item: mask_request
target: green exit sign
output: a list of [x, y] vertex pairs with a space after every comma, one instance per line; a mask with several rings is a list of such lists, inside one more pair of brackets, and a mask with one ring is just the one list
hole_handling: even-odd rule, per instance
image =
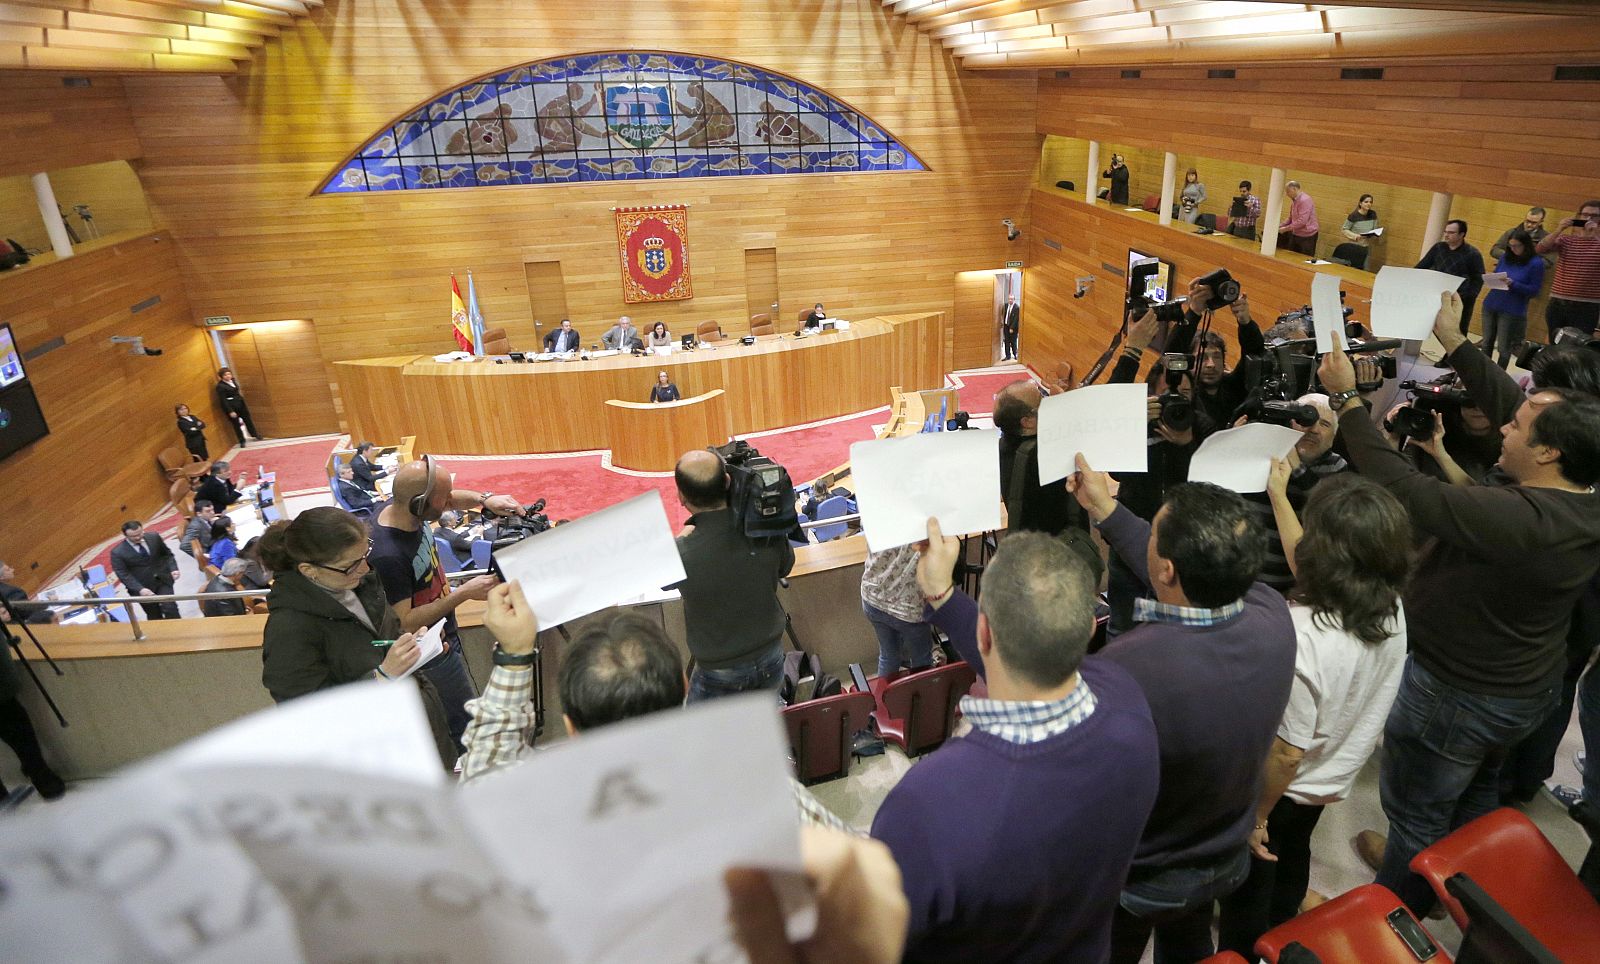
[[1024, 267], [1024, 263], [1019, 260], [1013, 260], [1005, 262], [1005, 267], [1009, 269], [1018, 269]]

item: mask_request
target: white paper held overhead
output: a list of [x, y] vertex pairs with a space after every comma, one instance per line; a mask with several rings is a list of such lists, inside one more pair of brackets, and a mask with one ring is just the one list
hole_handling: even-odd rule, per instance
[[1039, 408], [1037, 434], [1039, 476], [1041, 484], [1052, 484], [1075, 472], [1075, 455], [1081, 452], [1094, 470], [1112, 472], [1145, 472], [1147, 468], [1147, 390], [1143, 384], [1109, 384], [1083, 387], [1043, 399]]
[[1316, 349], [1319, 354], [1328, 352], [1335, 346], [1341, 349], [1348, 348], [1345, 336], [1342, 303], [1339, 296], [1340, 280], [1338, 276], [1319, 272], [1314, 276], [1311, 288], [1311, 303], [1313, 311], [1313, 321], [1316, 334]]
[[1463, 282], [1463, 278], [1427, 269], [1405, 268], [1387, 265], [1378, 272], [1374, 285], [1371, 316], [1373, 333], [1377, 336], [1417, 340], [1426, 339], [1431, 332], [1443, 292], [1457, 290]]
[[506, 581], [519, 580], [543, 630], [684, 580], [685, 574], [659, 492], [651, 491], [561, 526], [555, 527], [495, 552], [494, 561]]
[[853, 443], [850, 450], [851, 467], [865, 534], [870, 551], [879, 552], [927, 538], [927, 518], [936, 517], [947, 536], [998, 529], [1001, 523], [999, 473], [999, 432], [975, 430], [934, 433]]
[[1271, 458], [1284, 458], [1304, 434], [1292, 428], [1262, 423], [1250, 423], [1240, 427], [1214, 433], [1206, 439], [1191, 458], [1188, 481], [1212, 483], [1239, 493], [1252, 493], [1265, 491]]

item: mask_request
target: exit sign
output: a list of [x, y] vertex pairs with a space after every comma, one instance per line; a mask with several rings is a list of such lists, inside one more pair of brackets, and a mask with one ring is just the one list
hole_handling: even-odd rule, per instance
[[224, 315], [219, 316], [208, 316], [203, 318], [203, 324], [208, 327], [222, 326], [232, 324], [232, 320], [230, 316]]
[[1005, 267], [1009, 269], [1024, 268], [1024, 263], [1019, 260], [1013, 260], [1005, 262]]

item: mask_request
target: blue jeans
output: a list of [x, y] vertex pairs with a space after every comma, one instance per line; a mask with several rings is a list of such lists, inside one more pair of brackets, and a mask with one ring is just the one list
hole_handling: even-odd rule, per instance
[[1174, 866], [1143, 874], [1133, 871], [1124, 887], [1113, 919], [1111, 964], [1138, 964], [1153, 929], [1155, 940], [1154, 964], [1191, 964], [1216, 952], [1211, 933], [1212, 903], [1238, 889], [1248, 877], [1251, 868], [1248, 848], [1241, 845], [1234, 855], [1210, 863]]
[[468, 670], [459, 640], [442, 656], [437, 658], [433, 664], [418, 671], [436, 688], [443, 703], [450, 735], [460, 753], [466, 753], [462, 738], [470, 720], [464, 704], [478, 696], [477, 690]]
[[1408, 658], [1400, 687], [1386, 722], [1380, 780], [1380, 802], [1390, 825], [1384, 859], [1376, 880], [1400, 897], [1418, 917], [1428, 912], [1436, 898], [1427, 883], [1408, 869], [1415, 855], [1462, 825], [1497, 808], [1499, 771], [1509, 751], [1547, 717], [1557, 699], [1556, 686], [1530, 697], [1507, 697], [1470, 693], [1442, 681]]
[[720, 669], [708, 669], [697, 665], [691, 675], [687, 703], [693, 703], [755, 690], [771, 690], [775, 697], [782, 681], [784, 657], [781, 640], [768, 652], [747, 663]]
[[1483, 333], [1483, 350], [1484, 354], [1498, 359], [1498, 363], [1504, 368], [1514, 353], [1518, 344], [1525, 339], [1527, 327], [1527, 315], [1519, 316], [1496, 310], [1487, 309], [1482, 313]]
[[885, 678], [898, 671], [903, 662], [908, 663], [912, 672], [927, 668], [932, 664], [932, 629], [926, 622], [907, 622], [863, 601], [862, 608], [877, 637], [879, 650], [877, 676]]

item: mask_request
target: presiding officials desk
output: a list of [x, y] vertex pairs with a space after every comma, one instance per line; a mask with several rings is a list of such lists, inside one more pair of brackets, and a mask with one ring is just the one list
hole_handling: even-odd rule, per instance
[[748, 347], [733, 339], [663, 356], [615, 355], [587, 360], [497, 364], [495, 358], [442, 364], [427, 356], [397, 356], [338, 362], [334, 367], [352, 437], [387, 438], [416, 435], [417, 452], [488, 456], [616, 448], [606, 404], [609, 400], [646, 399], [659, 371], [666, 371], [686, 399], [718, 390], [724, 391], [729, 434], [736, 435], [805, 423], [880, 407], [894, 385], [938, 386], [949, 368], [949, 331], [944, 312], [880, 316], [852, 322], [850, 329], [797, 338], [790, 334], [763, 336]]

